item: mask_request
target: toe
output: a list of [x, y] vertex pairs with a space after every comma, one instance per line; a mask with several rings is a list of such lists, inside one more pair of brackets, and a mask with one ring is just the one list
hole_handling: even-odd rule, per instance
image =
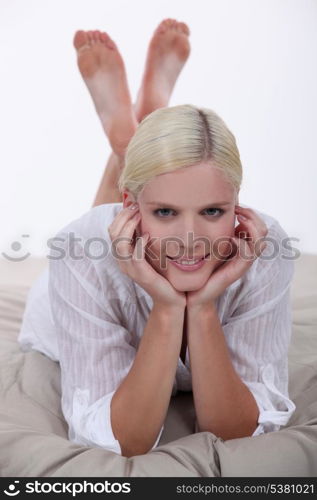
[[73, 43], [74, 47], [78, 50], [79, 49], [89, 41], [88, 37], [87, 32], [83, 31], [84, 30], [80, 30], [76, 32], [74, 36]]
[[104, 32], [102, 32], [100, 38], [103, 43], [106, 43], [107, 42], [109, 38], [108, 35]]
[[107, 46], [112, 49], [115, 49], [116, 47], [116, 45], [114, 41], [109, 37], [108, 41], [107, 42]]
[[104, 44], [108, 47], [112, 49], [114, 49], [116, 46], [112, 39], [110, 37], [106, 32], [102, 32], [101, 35], [101, 39]]
[[155, 30], [155, 32], [160, 33], [161, 33], [165, 32], [166, 28], [166, 20], [162, 20], [164, 21], [161, 21]]
[[175, 19], [171, 19], [168, 21], [170, 21], [168, 25], [168, 28], [171, 30], [177, 30], [178, 24], [178, 23]]
[[88, 40], [89, 42], [93, 42], [94, 41], [93, 36], [93, 31], [89, 31], [87, 32]]
[[115, 43], [110, 37], [111, 36], [108, 36], [107, 45], [109, 48], [114, 49], [116, 48], [116, 44]]
[[164, 20], [163, 23], [165, 27], [170, 27], [172, 23], [173, 20], [170, 18], [168, 18]]
[[190, 35], [190, 31], [188, 26], [185, 23], [181, 22], [180, 21], [179, 26], [182, 32], [188, 36]]
[[172, 18], [166, 18], [158, 26], [156, 31], [160, 32], [158, 33], [163, 33], [167, 30], [172, 28], [174, 24], [175, 19], [174, 21]]
[[99, 41], [99, 34], [98, 30], [93, 30], [92, 34], [93, 38], [93, 39], [95, 42]]
[[97, 40], [98, 42], [102, 42], [103, 41], [102, 38], [102, 33], [98, 30], [97, 29], [97, 33], [96, 37], [97, 35]]

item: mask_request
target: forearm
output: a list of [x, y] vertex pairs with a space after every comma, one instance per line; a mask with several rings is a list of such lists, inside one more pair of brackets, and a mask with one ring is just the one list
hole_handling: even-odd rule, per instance
[[173, 386], [181, 346], [184, 317], [184, 309], [176, 306], [168, 309], [154, 305], [143, 333], [134, 362], [127, 376], [122, 382], [113, 397], [111, 405], [111, 419], [114, 436], [119, 440], [123, 455], [127, 457], [147, 453], [153, 446], [166, 417]]
[[212, 305], [206, 309], [195, 309], [187, 311], [188, 337], [188, 344], [194, 401], [199, 430], [211, 432], [225, 440], [252, 435], [257, 426], [259, 412], [257, 404], [252, 394], [237, 374], [232, 364], [222, 328], [216, 308]]

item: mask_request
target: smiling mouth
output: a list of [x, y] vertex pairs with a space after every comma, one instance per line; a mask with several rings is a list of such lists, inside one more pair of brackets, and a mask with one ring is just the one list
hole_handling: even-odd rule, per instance
[[173, 260], [173, 261], [181, 263], [182, 261], [187, 262], [194, 262], [196, 263], [202, 260], [207, 258], [210, 254], [208, 253], [207, 255], [199, 258], [188, 259], [182, 258], [178, 259], [170, 257], [171, 256], [166, 255], [168, 259]]

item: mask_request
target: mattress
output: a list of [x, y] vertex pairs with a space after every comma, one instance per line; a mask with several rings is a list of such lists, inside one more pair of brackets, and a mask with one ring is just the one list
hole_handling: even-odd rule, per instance
[[295, 273], [291, 290], [293, 325], [292, 337], [289, 353], [289, 394], [297, 408], [287, 425], [276, 432], [225, 441], [209, 432], [195, 432], [195, 414], [192, 393], [179, 393], [171, 399], [159, 445], [148, 453], [128, 458], [105, 449], [86, 447], [68, 441], [68, 429], [61, 410], [61, 391], [59, 363], [36, 351], [22, 352], [17, 340], [28, 290], [35, 279], [48, 264], [47, 258], [30, 257], [20, 262], [0, 258], [0, 476], [5, 477], [98, 477], [102, 476], [121, 477], [137, 476], [150, 477], [317, 477], [317, 255], [302, 254], [295, 262]]

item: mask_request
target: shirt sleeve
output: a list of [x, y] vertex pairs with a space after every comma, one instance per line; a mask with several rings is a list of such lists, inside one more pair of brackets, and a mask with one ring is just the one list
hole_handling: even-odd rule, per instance
[[287, 236], [280, 227], [278, 231], [272, 230], [270, 235], [273, 246], [269, 244], [263, 253], [250, 268], [252, 270], [246, 282], [235, 290], [236, 298], [235, 307], [230, 316], [222, 326], [235, 370], [254, 396], [259, 409], [258, 425], [252, 436], [273, 431], [277, 431], [288, 422], [296, 408], [288, 393], [288, 352], [292, 329], [292, 321], [290, 291], [291, 282], [294, 272], [294, 262], [289, 258], [291, 254], [283, 248], [282, 235]]
[[[129, 372], [137, 352], [133, 344], [131, 334], [123, 325], [121, 315], [123, 304], [117, 299], [105, 297], [104, 289], [111, 285], [111, 281], [102, 285], [93, 260], [84, 254], [83, 245], [77, 241], [68, 242], [68, 234], [59, 235], [58, 252], [52, 251], [49, 264], [49, 295], [56, 331], [61, 372], [62, 410], [69, 427], [69, 439], [78, 444], [96, 447], [101, 447], [122, 455], [120, 444], [113, 433], [110, 416], [111, 400], [119, 385]], [[135, 304], [127, 304], [127, 314], [135, 314]], [[162, 426], [153, 448], [158, 445], [164, 426]], [[103, 279], [107, 280], [106, 272]]]

